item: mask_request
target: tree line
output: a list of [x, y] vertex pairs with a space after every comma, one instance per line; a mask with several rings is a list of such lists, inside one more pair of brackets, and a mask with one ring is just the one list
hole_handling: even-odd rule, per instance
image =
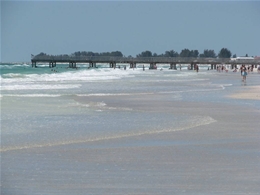
[[[216, 54], [214, 50], [205, 49], [203, 53], [200, 54], [198, 50], [190, 50], [186, 48], [179, 53], [173, 50], [165, 51], [165, 53], [161, 54], [152, 53], [151, 51], [144, 51], [136, 55], [137, 59], [139, 57], [190, 57], [199, 58], [197, 57], [204, 58], [217, 58], [215, 57], [224, 58], [230, 58], [232, 54], [231, 51], [226, 48], [222, 48], [216, 56]], [[68, 55], [69, 54], [55, 55], [56, 58], [57, 57], [93, 57], [91, 56], [100, 57], [110, 56], [119, 57], [126, 57], [120, 51], [104, 52], [101, 53], [88, 51], [78, 51]], [[42, 52], [36, 55], [36, 57], [46, 56], [49, 57], [55, 56], [53, 55], [49, 55], [45, 53]], [[233, 57], [236, 57], [236, 54], [234, 54]], [[131, 57], [133, 56], [129, 56], [127, 57]]]
[[[136, 57], [190, 57], [199, 58], [197, 57], [206, 58], [217, 58], [215, 57], [224, 58], [230, 58], [232, 54], [231, 51], [226, 48], [222, 48], [216, 56], [216, 54], [214, 50], [205, 49], [203, 53], [200, 54], [198, 50], [190, 50], [186, 48], [179, 53], [173, 50], [167, 51], [166, 50], [164, 54], [158, 54], [150, 52], [152, 51], [147, 51], [141, 52], [141, 53], [136, 55]], [[235, 56], [234, 54], [233, 57]]]
[[37, 57], [42, 57], [40, 56], [49, 57], [54, 57], [52, 56], [59, 57], [79, 57], [84, 56], [82, 57], [87, 57], [98, 56], [96, 57], [110, 56], [123, 57], [123, 55], [120, 51], [106, 52], [98, 53], [96, 52], [78, 51], [76, 52], [75, 52], [69, 55], [68, 54], [54, 55], [50, 55], [43, 52], [42, 52], [34, 56]]

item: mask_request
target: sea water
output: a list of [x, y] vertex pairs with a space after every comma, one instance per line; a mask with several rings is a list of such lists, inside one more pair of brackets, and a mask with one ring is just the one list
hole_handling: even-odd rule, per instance
[[[212, 82], [217, 71], [207, 71], [207, 66], [198, 73], [183, 68], [182, 71], [168, 69], [167, 65], [162, 65], [159, 70], [143, 70], [141, 65], [134, 69], [113, 69], [101, 64], [95, 69], [89, 69], [87, 64], [82, 64], [76, 69], [69, 69], [62, 63], [53, 68], [49, 68], [47, 64], [41, 64], [36, 68], [32, 68], [30, 64], [1, 64], [1, 147], [2, 151], [27, 148], [50, 146], [99, 140], [146, 134], [167, 131], [174, 131], [215, 121], [208, 116], [185, 116], [160, 112], [159, 113], [143, 111], [132, 107], [130, 102], [121, 102], [128, 97], [143, 96], [149, 99], [158, 96], [160, 102], [203, 101], [221, 101], [220, 96], [215, 96], [211, 93], [219, 94], [234, 85], [238, 85], [238, 82], [231, 83], [225, 80]], [[132, 98], [132, 105], [140, 100]], [[107, 101], [112, 101], [113, 106], [107, 105]], [[198, 96], [197, 94], [206, 94]]]
[[[10, 166], [5, 163], [4, 168], [12, 167], [19, 171], [19, 160], [14, 157], [20, 155], [19, 151], [26, 151], [26, 149], [35, 149], [58, 147], [74, 147], [78, 144], [140, 136], [186, 130], [217, 122], [214, 118], [205, 114], [196, 114], [173, 111], [160, 106], [165, 104], [174, 105], [184, 104], [188, 102], [201, 102], [220, 103], [234, 105], [260, 106], [258, 101], [251, 100], [249, 105], [247, 101], [229, 99], [224, 97], [245, 85], [250, 86], [259, 85], [258, 74], [252, 74], [246, 83], [241, 82], [240, 73], [227, 72], [218, 73], [215, 69], [207, 71], [207, 67], [202, 67], [198, 73], [184, 68], [180, 70], [170, 70], [168, 65], [161, 65], [158, 70], [149, 70], [147, 66], [144, 71], [141, 65], [134, 69], [127, 68], [126, 70], [117, 68], [107, 68], [108, 65], [100, 64], [94, 69], [89, 69], [87, 64], [78, 65], [78, 69], [70, 69], [64, 64], [58, 64], [55, 68], [50, 68], [45, 64], [39, 64], [37, 68], [32, 68], [30, 64], [1, 64], [1, 71], [1, 155], [2, 161], [5, 162], [4, 156], [12, 155], [15, 159]], [[24, 177], [18, 182], [14, 177], [9, 175], [13, 170], [5, 170], [2, 176], [2, 186], [6, 194], [12, 194], [16, 189], [23, 189], [25, 194], [41, 193], [34, 182], [25, 180], [27, 176], [31, 178], [30, 166], [33, 165], [29, 162], [20, 169], [29, 173], [23, 173]], [[70, 170], [66, 175], [75, 171], [72, 167], [61, 163], [53, 169], [61, 167], [65, 170]], [[49, 194], [69, 193], [70, 190], [55, 191], [50, 184], [46, 189], [50, 189]], [[41, 163], [41, 157], [37, 155], [31, 159], [37, 163], [37, 168]], [[46, 177], [57, 177], [56, 172], [50, 173], [46, 170]], [[150, 141], [150, 145], [163, 144]], [[25, 189], [24, 185], [29, 185], [29, 189]]]
[[[114, 138], [166, 131], [183, 129], [205, 123], [211, 122], [214, 120], [209, 118], [200, 116], [174, 116], [168, 113], [145, 112], [141, 112], [126, 105], [122, 105], [121, 100], [129, 96], [140, 97], [154, 98], [154, 94], [163, 95], [164, 99], [156, 99], [153, 101], [181, 101], [189, 98], [192, 93], [223, 90], [223, 85], [211, 83], [205, 74], [213, 74], [208, 72], [197, 73], [185, 70], [181, 71], [169, 70], [166, 66], [161, 70], [147, 70], [143, 71], [142, 67], [135, 69], [111, 69], [101, 65], [96, 69], [88, 69], [86, 65], [82, 65], [77, 69], [67, 69], [65, 64], [60, 64], [53, 68], [49, 68], [48, 65], [38, 65], [38, 68], [33, 68], [28, 64], [1, 64], [1, 150], [4, 151], [34, 147], [50, 146]], [[107, 96], [114, 106], [105, 105]], [[92, 101], [79, 101], [91, 97]], [[97, 96], [99, 101], [94, 101]]]

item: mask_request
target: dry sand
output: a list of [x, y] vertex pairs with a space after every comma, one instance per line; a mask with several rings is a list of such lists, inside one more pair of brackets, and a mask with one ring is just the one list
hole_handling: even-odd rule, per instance
[[229, 96], [229, 97], [237, 99], [247, 99], [256, 100], [260, 100], [260, 86], [249, 86], [251, 87], [246, 86], [242, 88], [244, 89], [240, 91], [242, 92], [240, 92], [236, 93]]

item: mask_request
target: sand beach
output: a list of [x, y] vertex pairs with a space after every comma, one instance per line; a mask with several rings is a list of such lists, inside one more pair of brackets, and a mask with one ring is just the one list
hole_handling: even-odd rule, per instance
[[235, 94], [230, 95], [229, 97], [233, 98], [242, 99], [247, 99], [260, 100], [260, 86], [255, 86], [251, 87], [246, 87], [243, 89], [241, 89], [241, 91], [243, 90], [243, 92], [239, 92]]

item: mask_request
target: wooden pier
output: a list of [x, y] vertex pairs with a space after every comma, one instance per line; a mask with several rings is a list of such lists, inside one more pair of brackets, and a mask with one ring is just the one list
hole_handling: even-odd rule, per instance
[[238, 59], [236, 60], [228, 58], [194, 58], [186, 57], [188, 58], [182, 57], [139, 57], [135, 58], [131, 57], [98, 57], [94, 56], [90, 57], [81, 56], [81, 57], [70, 56], [66, 57], [54, 56], [36, 56], [31, 59], [32, 67], [36, 67], [38, 63], [49, 63], [49, 67], [51, 68], [56, 66], [56, 63], [68, 63], [70, 68], [77, 68], [76, 63], [88, 63], [90, 68], [96, 68], [96, 64], [102, 64], [104, 63], [109, 64], [109, 68], [115, 68], [116, 64], [120, 64], [125, 63], [130, 65], [130, 68], [136, 68], [136, 64], [150, 64], [150, 69], [156, 69], [156, 64], [169, 64], [169, 69], [177, 69], [177, 65], [188, 65], [192, 71], [197, 65], [211, 65], [211, 69], [216, 69], [217, 65], [231, 65], [232, 70], [237, 65], [245, 64], [246, 65], [254, 65], [256, 68], [260, 63], [260, 59]]

